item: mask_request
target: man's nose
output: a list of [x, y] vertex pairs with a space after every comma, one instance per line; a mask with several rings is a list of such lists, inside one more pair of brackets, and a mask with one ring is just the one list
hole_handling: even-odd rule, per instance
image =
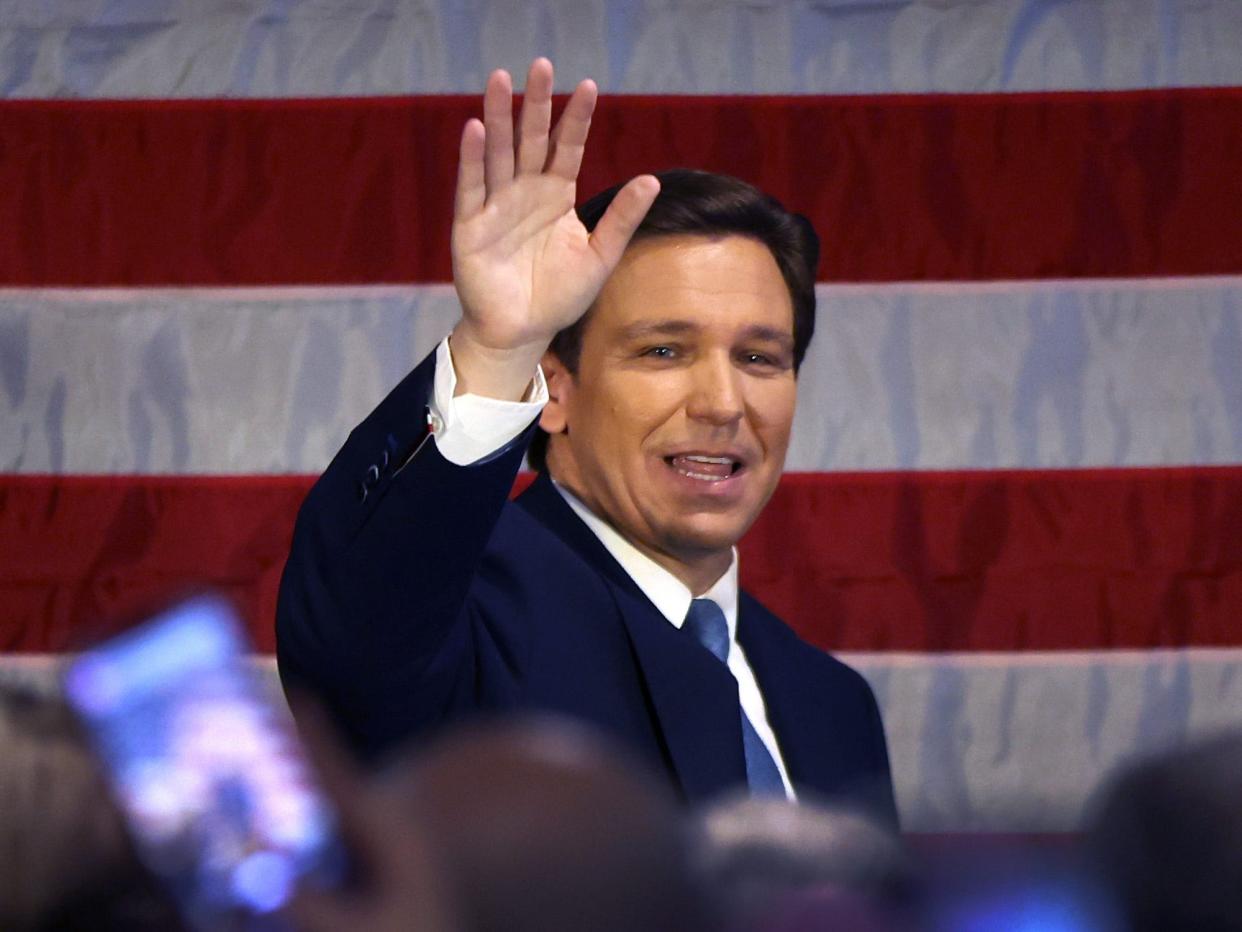
[[692, 374], [693, 381], [687, 404], [687, 414], [691, 419], [703, 421], [715, 425], [726, 425], [740, 420], [744, 412], [744, 405], [741, 375], [728, 359], [706, 358], [693, 367]]

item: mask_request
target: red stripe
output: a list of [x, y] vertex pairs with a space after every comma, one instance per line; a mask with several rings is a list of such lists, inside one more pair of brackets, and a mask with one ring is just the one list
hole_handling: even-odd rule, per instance
[[[846, 97], [609, 97], [600, 106], [580, 190], [585, 194], [642, 171], [682, 164], [730, 172], [758, 183], [813, 219], [825, 242], [820, 278], [838, 281], [931, 280], [1237, 274], [1242, 266], [1242, 88], [1118, 92]], [[480, 109], [475, 97], [308, 100], [78, 101], [1, 101], [0, 114], [0, 284], [41, 285], [232, 284], [443, 281], [450, 277], [448, 234], [458, 134], [465, 119]]]
[[854, 650], [1038, 650], [1242, 645], [1242, 534], [1242, 467], [1163, 469], [790, 475], [741, 546], [743, 583], [807, 637], [825, 647]]
[[[1242, 471], [1242, 467], [1026, 472], [790, 474], [742, 546], [743, 584], [811, 640], [827, 648], [859, 650], [1030, 650], [1242, 645]], [[304, 477], [6, 477], [0, 483], [0, 650], [68, 650], [142, 608], [199, 583], [223, 588], [239, 602], [261, 648], [270, 651], [276, 588], [297, 507], [311, 480]]]
[[0, 482], [0, 651], [57, 651], [77, 649], [96, 638], [124, 627], [126, 622], [193, 587], [208, 586], [226, 592], [244, 614], [261, 649], [272, 650], [276, 590], [291, 537], [294, 516], [313, 479], [306, 477], [72, 477], [7, 475]]

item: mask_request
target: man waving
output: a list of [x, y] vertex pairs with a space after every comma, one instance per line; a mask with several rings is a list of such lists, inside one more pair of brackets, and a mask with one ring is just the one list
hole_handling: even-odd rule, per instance
[[[793, 421], [798, 370], [814, 328], [817, 239], [805, 220], [738, 179], [684, 169], [637, 177], [574, 208], [577, 178], [597, 94], [591, 81], [581, 82], [552, 129], [552, 65], [542, 58], [531, 65], [519, 120], [513, 123], [511, 78], [501, 70], [488, 78], [483, 121], [470, 120], [463, 130], [452, 240], [454, 280], [463, 316], [449, 337], [356, 429], [303, 504], [282, 584], [277, 626], [281, 677], [320, 695], [359, 753], [367, 757], [474, 715], [537, 709], [566, 714], [602, 729], [665, 772], [688, 801], [745, 785], [758, 794], [844, 796], [895, 817], [884, 736], [873, 694], [861, 676], [808, 644], [739, 588], [736, 543], [761, 511], [779, 481]], [[514, 503], [506, 499], [527, 449], [540, 475]]]

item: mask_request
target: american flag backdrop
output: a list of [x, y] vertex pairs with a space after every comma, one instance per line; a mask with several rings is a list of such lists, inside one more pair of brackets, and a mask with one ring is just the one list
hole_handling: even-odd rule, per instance
[[270, 652], [276, 587], [300, 499], [351, 428], [454, 323], [448, 240], [458, 135], [493, 66], [522, 75], [535, 54], [553, 58], [562, 91], [590, 75], [602, 90], [579, 190], [584, 195], [640, 172], [681, 165], [727, 172], [754, 182], [812, 219], [823, 240], [818, 331], [803, 369], [789, 475], [741, 548], [743, 584], [814, 642], [843, 655], [868, 675], [884, 708], [904, 825], [918, 831], [1054, 831], [1072, 828], [1101, 776], [1124, 757], [1242, 721], [1242, 5], [1230, 0], [996, 0], [989, 2], [498, 0], [0, 0], [0, 673], [42, 669], [141, 608], [198, 583], [223, 589], [245, 612], [260, 651]]

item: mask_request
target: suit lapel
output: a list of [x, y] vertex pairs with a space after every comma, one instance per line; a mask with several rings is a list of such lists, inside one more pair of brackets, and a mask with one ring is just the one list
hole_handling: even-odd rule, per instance
[[608, 581], [620, 615], [624, 623], [672, 766], [688, 800], [699, 800], [744, 783], [746, 779], [736, 682], [725, 666], [690, 637], [668, 622], [588, 527], [576, 515], [542, 472], [517, 503], [562, 539]]
[[611, 555], [601, 541], [578, 517], [555, 487], [546, 472], [540, 472], [527, 490], [517, 498], [516, 503], [563, 540], [573, 550], [615, 585], [644, 601], [654, 612], [658, 613], [633, 580]]
[[629, 634], [671, 761], [688, 800], [701, 800], [746, 782], [737, 683], [724, 665], [687, 634], [670, 624], [645, 598], [642, 603], [625, 592], [617, 592], [617, 604]]
[[795, 788], [806, 787], [825, 793], [839, 782], [839, 757], [828, 744], [831, 731], [826, 721], [832, 712], [830, 700], [817, 685], [822, 679], [822, 671], [816, 667], [816, 652], [743, 592], [739, 601], [738, 639], [754, 672], [765, 700], [769, 720], [777, 737], [786, 766]]

